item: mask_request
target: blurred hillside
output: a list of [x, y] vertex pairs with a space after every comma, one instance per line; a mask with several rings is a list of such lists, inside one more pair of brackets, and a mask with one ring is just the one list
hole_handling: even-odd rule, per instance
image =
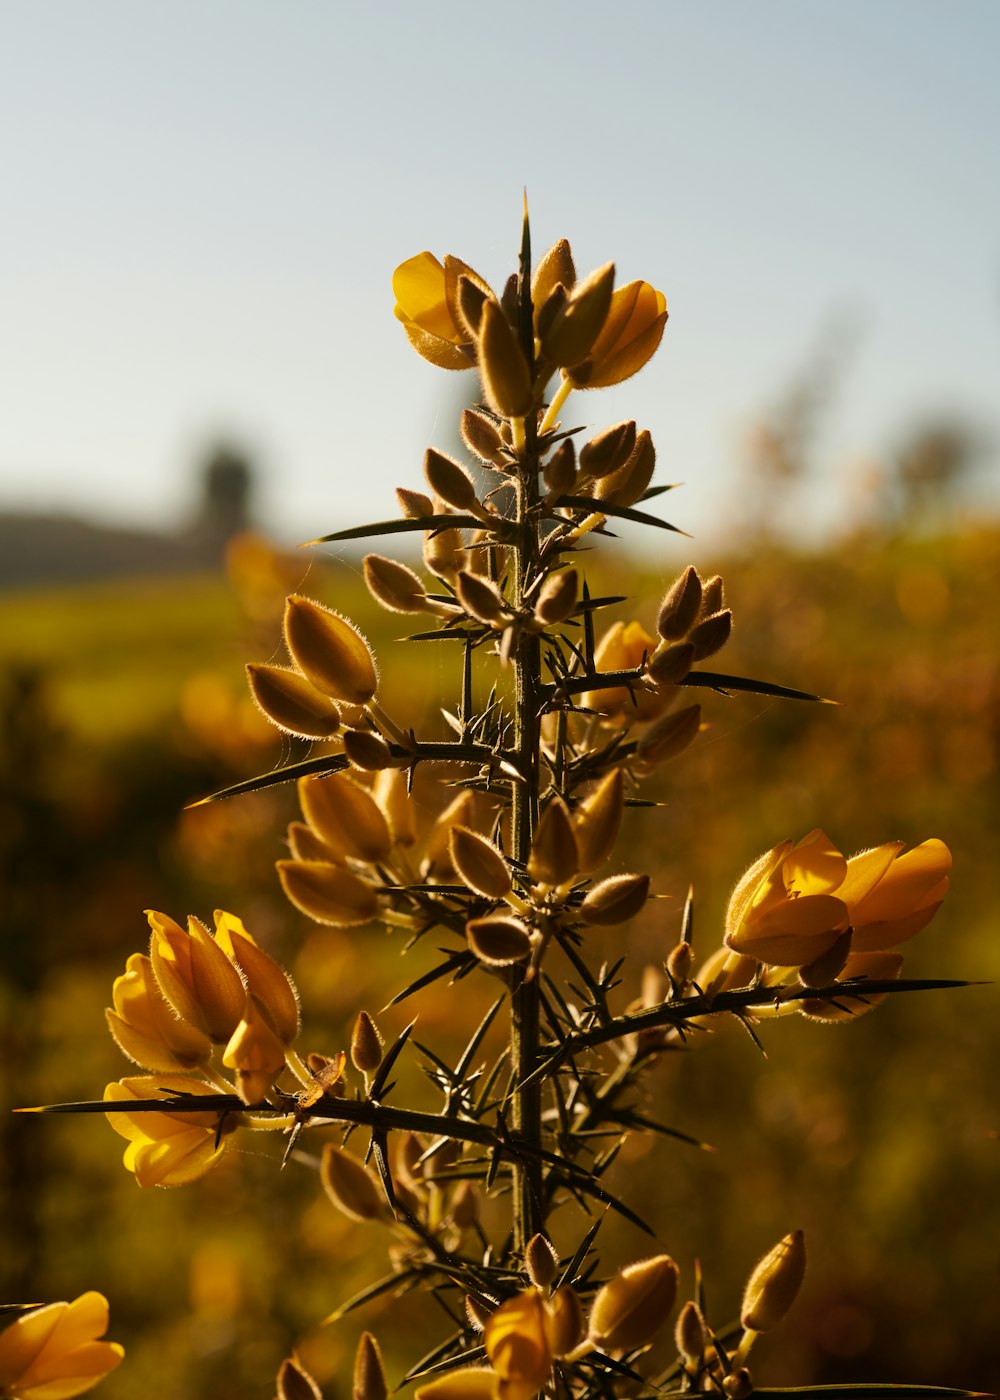
[[[311, 566], [245, 536], [229, 550], [229, 573], [0, 597], [0, 880], [4, 893], [0, 1066], [4, 1105], [92, 1098], [128, 1069], [102, 1026], [112, 979], [147, 938], [143, 907], [181, 915], [230, 907], [294, 972], [304, 1000], [307, 1045], [330, 1053], [344, 1045], [359, 1005], [375, 1013], [420, 967], [382, 932], [317, 930], [283, 903], [272, 868], [296, 800], [284, 787], [184, 813], [184, 802], [302, 753], [276, 742], [245, 696], [242, 662], [277, 654], [284, 592], [300, 587], [352, 616], [371, 638], [382, 665], [384, 705], [417, 725], [454, 689], [455, 656], [438, 645], [392, 646], [401, 620], [373, 611], [354, 562]], [[649, 1084], [656, 1115], [718, 1149], [710, 1154], [674, 1142], [634, 1143], [616, 1167], [618, 1187], [642, 1201], [660, 1240], [690, 1276], [697, 1250], [720, 1314], [735, 1308], [748, 1266], [788, 1228], [805, 1227], [811, 1256], [807, 1284], [764, 1381], [904, 1380], [995, 1388], [1000, 1193], [996, 1072], [1000, 1040], [994, 988], [897, 997], [846, 1029], [785, 1022], [763, 1028], [764, 1060], [735, 1026], [659, 1066]], [[956, 856], [952, 893], [933, 925], [907, 952], [907, 972], [991, 982], [1000, 977], [1000, 950], [992, 928], [996, 831], [1000, 828], [1000, 666], [995, 601], [1000, 592], [1000, 529], [918, 535], [859, 535], [826, 552], [799, 556], [763, 538], [743, 557], [715, 558], [673, 542], [661, 570], [594, 555], [593, 591], [633, 592], [642, 600], [629, 613], [651, 627], [664, 588], [688, 560], [724, 575], [737, 626], [722, 669], [807, 689], [839, 701], [824, 707], [702, 692], [708, 729], [664, 774], [660, 809], [633, 812], [621, 847], [631, 868], [653, 868], [660, 896], [628, 933], [637, 961], [620, 1003], [634, 997], [640, 961], [660, 961], [676, 939], [680, 902], [694, 883], [698, 951], [715, 948], [729, 888], [748, 862], [776, 841], [822, 825], [847, 853], [889, 839], [944, 838]], [[5, 1118], [2, 1130], [0, 1297], [58, 1298], [97, 1286], [112, 1298], [113, 1335], [128, 1344], [127, 1364], [103, 1386], [108, 1400], [150, 1393], [162, 1400], [268, 1397], [277, 1362], [317, 1319], [384, 1269], [383, 1236], [337, 1217], [301, 1163], [278, 1172], [274, 1143], [240, 1154], [193, 1188], [141, 1195], [120, 1164], [121, 1144], [101, 1118]], [[417, 1010], [427, 1039], [461, 1027], [474, 1000], [489, 1004], [490, 988], [463, 982], [460, 1019], [445, 988], [379, 1018], [389, 1034]], [[325, 1379], [345, 1366], [361, 1327], [380, 1332], [381, 1302], [306, 1338], [304, 1353]], [[420, 1352], [431, 1304], [412, 1298], [384, 1339], [393, 1373]], [[647, 1248], [631, 1226], [608, 1222], [603, 1240], [609, 1262]]]

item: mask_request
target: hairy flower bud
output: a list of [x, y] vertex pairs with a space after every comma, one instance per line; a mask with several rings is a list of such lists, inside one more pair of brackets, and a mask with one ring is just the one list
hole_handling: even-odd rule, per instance
[[489, 579], [463, 569], [455, 576], [454, 585], [457, 598], [464, 610], [474, 619], [488, 626], [501, 627], [509, 612], [498, 586]]
[[661, 603], [657, 623], [657, 630], [660, 637], [667, 641], [678, 641], [685, 637], [696, 620], [702, 600], [702, 582], [694, 565], [689, 565], [667, 592]]
[[363, 1009], [358, 1012], [353, 1029], [350, 1050], [352, 1062], [357, 1070], [362, 1073], [371, 1073], [378, 1068], [382, 1060], [382, 1038], [374, 1022], [368, 1013]]
[[648, 896], [650, 877], [646, 874], [622, 874], [609, 877], [593, 887], [580, 907], [580, 917], [588, 924], [605, 926], [616, 925], [634, 917], [644, 905]]
[[694, 648], [690, 642], [682, 641], [658, 648], [649, 661], [646, 673], [658, 688], [679, 684], [689, 673], [694, 660]]
[[477, 352], [485, 398], [490, 408], [504, 418], [524, 417], [531, 409], [533, 396], [529, 368], [512, 329], [499, 305], [492, 301], [486, 301], [483, 306], [478, 335]]
[[386, 818], [371, 794], [351, 778], [341, 772], [299, 779], [298, 794], [304, 817], [338, 859], [353, 859], [367, 863], [376, 863], [386, 859], [392, 850], [392, 835]]
[[477, 511], [480, 505], [474, 483], [464, 468], [451, 458], [431, 447], [426, 450], [424, 462], [425, 476], [434, 493], [447, 504], [460, 511]]
[[366, 924], [375, 917], [378, 907], [375, 887], [345, 868], [319, 861], [282, 860], [275, 864], [283, 890], [292, 904], [316, 922], [339, 927], [351, 927]]
[[535, 618], [543, 626], [556, 625], [566, 620], [575, 611], [578, 596], [579, 578], [576, 569], [568, 568], [549, 575], [539, 592], [534, 609]]
[[689, 635], [688, 640], [693, 649], [693, 658], [695, 662], [706, 659], [720, 650], [729, 639], [732, 629], [732, 611], [727, 609], [706, 616], [694, 626]]
[[604, 501], [624, 507], [632, 506], [643, 496], [651, 481], [655, 467], [656, 455], [651, 436], [646, 429], [637, 435], [635, 448], [625, 463], [610, 475], [599, 480], [594, 487], [593, 494], [598, 501]]
[[500, 467], [507, 465], [509, 461], [504, 442], [494, 421], [484, 413], [474, 409], [468, 408], [463, 411], [460, 422], [461, 436], [467, 448], [484, 462]]
[[380, 735], [370, 730], [354, 729], [345, 729], [342, 736], [344, 754], [353, 769], [364, 772], [379, 772], [392, 767], [397, 761], [393, 756], [389, 746]]
[[661, 1255], [634, 1263], [624, 1268], [599, 1290], [594, 1301], [589, 1322], [589, 1335], [594, 1344], [610, 1354], [628, 1352], [645, 1345], [665, 1321], [674, 1305], [679, 1275], [678, 1267], [669, 1256]]
[[304, 1368], [298, 1358], [294, 1356], [283, 1361], [278, 1373], [276, 1400], [323, 1400], [322, 1393], [314, 1380]]
[[320, 1176], [323, 1187], [334, 1204], [348, 1217], [357, 1221], [378, 1218], [384, 1214], [384, 1203], [380, 1189], [373, 1176], [356, 1157], [329, 1141], [324, 1147], [321, 1161]]
[[611, 305], [615, 272], [614, 263], [607, 263], [574, 286], [561, 310], [542, 337], [542, 348], [546, 357], [558, 366], [569, 366], [583, 360], [597, 339], [605, 322]]
[[512, 915], [496, 915], [467, 921], [466, 932], [470, 948], [480, 961], [490, 967], [503, 967], [528, 960], [533, 950], [528, 928], [523, 922]]
[[544, 808], [534, 835], [527, 867], [529, 876], [537, 884], [559, 886], [573, 879], [579, 870], [579, 856], [572, 818], [563, 799], [555, 795]]
[[635, 756], [646, 769], [679, 754], [694, 741], [701, 727], [701, 707], [697, 703], [657, 719], [638, 740]]
[[624, 778], [621, 768], [613, 768], [593, 791], [579, 804], [574, 815], [574, 823], [581, 873], [591, 873], [608, 859], [618, 838], [624, 807]]
[[485, 899], [500, 901], [511, 891], [511, 872], [506, 860], [494, 844], [485, 837], [463, 826], [454, 826], [450, 833], [450, 851], [452, 863], [460, 878], [471, 890]]
[[707, 1341], [707, 1332], [703, 1316], [697, 1303], [689, 1301], [684, 1304], [678, 1317], [675, 1329], [675, 1342], [679, 1354], [689, 1365], [696, 1365], [700, 1363], [704, 1354]]
[[242, 974], [249, 991], [266, 1013], [269, 1023], [284, 1045], [291, 1044], [296, 1038], [299, 1028], [299, 1008], [296, 990], [289, 976], [279, 964], [257, 945], [238, 917], [223, 910], [215, 910], [216, 942]]
[[545, 1289], [554, 1279], [558, 1270], [558, 1258], [551, 1244], [543, 1234], [535, 1233], [525, 1247], [524, 1259], [525, 1269], [532, 1284]]
[[379, 1346], [374, 1336], [368, 1332], [364, 1332], [360, 1338], [356, 1354], [353, 1377], [352, 1400], [387, 1400], [388, 1392]]
[[571, 492], [576, 482], [577, 473], [575, 444], [571, 438], [564, 438], [558, 445], [543, 465], [543, 480], [547, 490], [557, 497]]
[[592, 344], [582, 363], [573, 362], [568, 376], [576, 388], [599, 388], [617, 384], [637, 373], [654, 354], [660, 343], [667, 318], [666, 300], [663, 294], [644, 281], [634, 281], [614, 292], [599, 334]]
[[405, 614], [419, 613], [425, 609], [426, 591], [422, 582], [414, 571], [400, 562], [374, 554], [364, 556], [363, 571], [366, 584], [374, 599], [389, 611]]
[[636, 424], [634, 420], [628, 420], [606, 429], [584, 444], [579, 453], [579, 468], [582, 476], [598, 479], [606, 477], [625, 465], [635, 448], [636, 440]]
[[555, 286], [560, 285], [568, 292], [574, 285], [576, 278], [575, 267], [569, 242], [564, 238], [558, 240], [543, 256], [538, 262], [532, 279], [531, 288], [532, 300], [536, 313], [545, 302]]
[[340, 727], [339, 711], [330, 698], [319, 690], [303, 675], [293, 669], [264, 664], [247, 663], [246, 670], [251, 694], [258, 707], [270, 721], [285, 732], [297, 737], [321, 740], [332, 736]]
[[293, 660], [310, 682], [331, 699], [364, 706], [373, 697], [377, 688], [377, 676], [373, 655], [361, 633], [346, 619], [310, 599], [293, 594], [287, 600], [284, 625], [286, 643]]
[[434, 506], [430, 498], [424, 493], [402, 487], [396, 489], [396, 495], [402, 515], [406, 518], [423, 518], [434, 514]]
[[740, 1320], [744, 1328], [757, 1332], [769, 1331], [782, 1320], [792, 1305], [802, 1284], [806, 1265], [803, 1232], [799, 1230], [785, 1236], [758, 1263], [747, 1282], [741, 1308]]

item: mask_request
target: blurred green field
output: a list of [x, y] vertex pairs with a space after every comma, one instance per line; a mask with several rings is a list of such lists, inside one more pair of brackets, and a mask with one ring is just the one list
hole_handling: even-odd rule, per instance
[[[0, 1005], [4, 1105], [98, 1098], [106, 1081], [129, 1071], [103, 1027], [111, 980], [147, 938], [143, 907], [181, 915], [230, 907], [295, 973], [304, 1002], [306, 1045], [329, 1053], [344, 1046], [358, 1006], [376, 1012], [434, 950], [400, 965], [398, 943], [381, 932], [318, 930], [284, 904], [272, 869], [296, 801], [285, 788], [182, 813], [184, 802], [303, 752], [276, 742], [243, 693], [242, 662], [277, 654], [281, 592], [211, 577], [0, 598], [1, 864], [5, 927]], [[811, 1259], [805, 1291], [757, 1377], [777, 1384], [886, 1379], [997, 1388], [1000, 1282], [999, 1022], [995, 987], [894, 997], [854, 1026], [830, 1028], [795, 1019], [763, 1027], [764, 1059], [736, 1024], [657, 1066], [648, 1085], [656, 1116], [714, 1145], [712, 1154], [671, 1142], [634, 1142], [622, 1155], [610, 1185], [641, 1204], [689, 1282], [698, 1255], [717, 1316], [736, 1311], [742, 1280], [757, 1257], [789, 1228], [804, 1227]], [[629, 813], [627, 868], [655, 870], [656, 900], [629, 930], [632, 967], [620, 1004], [635, 996], [642, 963], [661, 960], [676, 940], [680, 903], [694, 883], [696, 948], [712, 951], [732, 882], [768, 846], [820, 824], [846, 853], [890, 839], [944, 838], [956, 858], [951, 894], [933, 925], [907, 949], [907, 974], [996, 982], [1000, 968], [993, 902], [1000, 812], [997, 754], [1000, 743], [1000, 533], [994, 527], [923, 539], [859, 537], [823, 554], [794, 556], [768, 541], [751, 557], [721, 559], [671, 543], [661, 568], [594, 556], [593, 592], [635, 593], [643, 602], [617, 614], [653, 625], [663, 589], [687, 561], [724, 576], [737, 627], [719, 669], [808, 689], [841, 702], [825, 707], [702, 692], [708, 730], [662, 774], [659, 809]], [[101, 1388], [106, 1399], [151, 1394], [162, 1400], [270, 1396], [277, 1362], [298, 1341], [332, 1398], [362, 1326], [382, 1334], [393, 1376], [419, 1352], [438, 1315], [427, 1301], [411, 1297], [380, 1332], [384, 1301], [319, 1332], [314, 1323], [385, 1266], [381, 1232], [340, 1219], [301, 1164], [279, 1171], [270, 1139], [186, 1190], [140, 1193], [120, 1164], [121, 1143], [100, 1118], [4, 1118], [0, 1298], [54, 1299], [98, 1287], [112, 1300], [113, 1335], [128, 1344], [127, 1364]], [[354, 563], [315, 565], [303, 589], [351, 615], [372, 638], [383, 667], [383, 704], [411, 724], [436, 726], [435, 705], [453, 699], [456, 655], [439, 644], [391, 647], [405, 620], [374, 613]], [[458, 1035], [494, 984], [428, 993], [380, 1019], [389, 1034], [417, 1010], [423, 1039]], [[609, 1222], [603, 1236], [609, 1263], [650, 1250], [632, 1226]]]

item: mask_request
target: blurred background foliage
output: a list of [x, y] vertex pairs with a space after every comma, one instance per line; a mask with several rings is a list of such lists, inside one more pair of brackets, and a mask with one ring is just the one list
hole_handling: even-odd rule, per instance
[[[282, 551], [244, 530], [225, 547], [225, 567], [0, 594], [0, 866], [5, 922], [0, 979], [0, 1092], [4, 1106], [99, 1098], [105, 1082], [129, 1072], [104, 1028], [102, 1010], [128, 954], [146, 946], [145, 907], [180, 916], [228, 907], [294, 972], [303, 999], [305, 1048], [331, 1053], [345, 1046], [358, 1008], [374, 1012], [435, 957], [433, 937], [401, 964], [399, 940], [379, 930], [341, 931], [312, 926], [282, 901], [273, 867], [297, 801], [288, 787], [184, 811], [196, 797], [305, 753], [280, 742], [248, 702], [241, 666], [278, 653], [283, 596], [295, 588], [336, 606], [366, 630], [382, 663], [384, 704], [419, 730], [455, 692], [457, 653], [438, 644], [394, 644], [403, 630], [369, 601], [356, 560]], [[661, 962], [675, 941], [688, 882], [695, 888], [695, 949], [705, 956], [718, 944], [728, 891], [747, 863], [775, 842], [821, 824], [846, 853], [890, 839], [944, 838], [956, 857], [952, 892], [931, 928], [907, 949], [907, 974], [996, 982], [1000, 971], [993, 888], [999, 820], [1000, 662], [995, 618], [1000, 585], [1000, 526], [955, 518], [948, 502], [983, 446], [953, 424], [916, 429], [892, 468], [872, 475], [872, 498], [853, 533], [806, 554], [791, 549], [766, 503], [780, 498], [782, 522], [794, 522], [796, 484], [808, 468], [809, 385], [747, 438], [745, 498], [761, 503], [710, 548], [665, 535], [652, 555], [607, 545], [585, 557], [593, 591], [633, 595], [615, 614], [653, 624], [662, 591], [688, 561], [724, 576], [737, 623], [723, 669], [815, 691], [840, 702], [835, 708], [705, 693], [706, 733], [659, 778], [658, 809], [630, 812], [619, 867], [652, 870], [657, 899], [629, 929], [621, 1005], [636, 995], [643, 964]], [[716, 1322], [735, 1314], [744, 1277], [759, 1255], [790, 1228], [804, 1227], [811, 1261], [803, 1296], [757, 1367], [770, 1383], [888, 1380], [996, 1387], [999, 1210], [996, 1080], [1000, 1035], [993, 987], [895, 997], [851, 1027], [823, 1027], [795, 1018], [762, 1027], [766, 1059], [735, 1023], [662, 1060], [646, 1082], [650, 1112], [715, 1149], [634, 1138], [615, 1165], [612, 1187], [638, 1205], [690, 1283], [699, 1258]], [[381, 1300], [323, 1329], [316, 1321], [386, 1269], [387, 1231], [345, 1221], [323, 1197], [309, 1162], [325, 1134], [305, 1135], [303, 1157], [278, 1171], [281, 1144], [261, 1134], [195, 1187], [141, 1194], [120, 1163], [121, 1144], [100, 1117], [25, 1118], [2, 1115], [0, 1297], [36, 1301], [102, 1289], [129, 1357], [101, 1394], [179, 1400], [267, 1397], [278, 1362], [296, 1343], [332, 1398], [342, 1394], [360, 1328], [381, 1336], [392, 1379], [424, 1351], [443, 1320], [430, 1299]], [[419, 1012], [418, 1039], [446, 1052], [460, 1042], [496, 989], [486, 977], [422, 993], [378, 1018], [389, 1036]], [[607, 1265], [642, 1256], [652, 1247], [633, 1226], [609, 1218], [600, 1236]], [[414, 1065], [402, 1075], [396, 1101], [435, 1101]], [[605, 937], [609, 956], [623, 950], [621, 929]], [[683, 526], [683, 495], [665, 498]], [[579, 1235], [580, 1221], [565, 1219], [566, 1243]]]

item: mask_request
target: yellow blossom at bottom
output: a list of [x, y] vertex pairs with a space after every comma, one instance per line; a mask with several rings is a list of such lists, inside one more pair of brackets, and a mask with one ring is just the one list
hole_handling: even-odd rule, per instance
[[[114, 1111], [107, 1114], [111, 1127], [130, 1142], [123, 1157], [126, 1168], [133, 1173], [140, 1187], [183, 1185], [199, 1178], [218, 1162], [229, 1144], [229, 1135], [237, 1125], [234, 1119], [223, 1120], [220, 1131], [218, 1111], [187, 1111], [172, 1106], [164, 1111]], [[134, 1076], [106, 1086], [104, 1101], [117, 1103], [161, 1097], [164, 1092], [197, 1096], [216, 1095], [218, 1090], [207, 1084], [180, 1075]]]
[[124, 1353], [120, 1344], [100, 1340], [108, 1326], [108, 1302], [100, 1293], [90, 1291], [71, 1302], [58, 1302], [28, 1312], [0, 1333], [0, 1395], [7, 1400], [68, 1400], [89, 1390], [120, 1363]]

